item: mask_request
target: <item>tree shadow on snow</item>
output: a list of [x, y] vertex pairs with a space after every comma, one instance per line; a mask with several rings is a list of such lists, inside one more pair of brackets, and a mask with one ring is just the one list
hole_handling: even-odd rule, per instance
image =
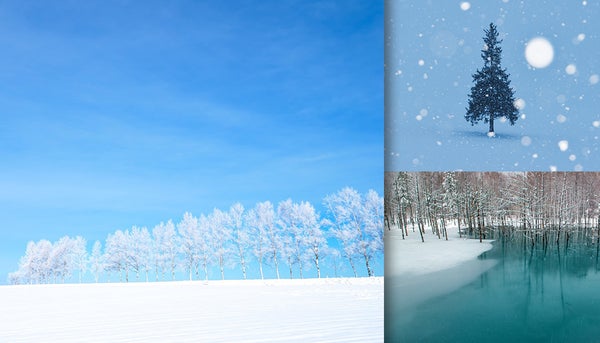
[[519, 140], [523, 137], [519, 134], [505, 133], [496, 133], [494, 137], [488, 137], [487, 132], [480, 131], [464, 130], [453, 130], [453, 136], [469, 138], [483, 139], [494, 140]]

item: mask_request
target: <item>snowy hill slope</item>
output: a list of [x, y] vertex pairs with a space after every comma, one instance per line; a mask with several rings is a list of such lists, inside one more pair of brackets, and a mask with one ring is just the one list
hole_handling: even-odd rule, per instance
[[186, 282], [40, 285], [0, 286], [0, 342], [6, 342], [252, 342], [272, 342], [276, 341], [297, 342], [383, 342], [383, 277], [374, 278], [281, 280], [265, 280]]

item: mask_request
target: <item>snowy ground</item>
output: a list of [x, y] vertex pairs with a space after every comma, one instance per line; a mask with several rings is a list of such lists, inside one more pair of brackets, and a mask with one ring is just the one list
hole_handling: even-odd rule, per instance
[[269, 342], [383, 342], [383, 277], [372, 278], [309, 279], [301, 280], [267, 280], [188, 282], [131, 283], [4, 286], [0, 286], [0, 342]]
[[476, 239], [459, 238], [457, 226], [450, 226], [448, 230], [448, 241], [439, 238], [428, 228], [424, 236], [425, 242], [421, 242], [420, 234], [409, 229], [408, 236], [402, 241], [401, 230], [386, 231], [385, 244], [385, 276], [395, 276], [425, 274], [450, 268], [474, 259], [482, 253], [492, 248], [491, 241], [486, 239], [482, 244]]

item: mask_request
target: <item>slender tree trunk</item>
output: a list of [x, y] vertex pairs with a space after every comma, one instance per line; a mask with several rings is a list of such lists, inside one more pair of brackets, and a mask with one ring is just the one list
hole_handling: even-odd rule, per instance
[[369, 278], [373, 276], [373, 272], [370, 266], [370, 260], [368, 255], [365, 251], [364, 255], [366, 266]]
[[240, 263], [243, 275], [243, 279], [245, 280], [247, 279], [246, 272], [246, 268], [244, 254], [243, 250], [240, 247], [239, 249]]
[[275, 265], [276, 275], [277, 279], [280, 279], [280, 276], [278, 266], [278, 264], [277, 253], [275, 249], [273, 252], [273, 257]]
[[224, 277], [224, 261], [223, 256], [220, 256], [219, 259], [220, 270], [222, 278], [222, 280], [226, 279]]
[[259, 267], [261, 278], [261, 280], [264, 280], [264, 277], [262, 265], [262, 260], [259, 260]]
[[352, 256], [348, 256], [349, 262], [355, 278], [357, 277], [357, 274], [356, 269], [354, 263], [354, 262], [351, 257]]
[[317, 254], [315, 257], [315, 263], [317, 271], [317, 275], [320, 280], [321, 276], [319, 264], [319, 257]]

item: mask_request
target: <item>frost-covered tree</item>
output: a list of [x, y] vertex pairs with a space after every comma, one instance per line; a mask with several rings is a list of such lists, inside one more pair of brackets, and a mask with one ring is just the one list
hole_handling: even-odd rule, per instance
[[304, 233], [303, 238], [304, 244], [307, 248], [306, 252], [309, 259], [314, 265], [316, 269], [318, 278], [321, 278], [321, 273], [320, 262], [328, 247], [327, 240], [321, 226], [321, 222], [319, 216], [312, 205], [308, 202], [302, 202], [296, 206], [299, 219], [299, 225]]
[[152, 237], [149, 230], [144, 226], [137, 234], [136, 239], [138, 240], [137, 249], [138, 252], [141, 256], [141, 267], [145, 274], [145, 281], [148, 282], [149, 280], [149, 274], [151, 269], [152, 263]]
[[37, 243], [30, 241], [27, 246], [25, 254], [20, 260], [18, 271], [11, 274], [11, 282], [16, 283], [36, 283], [65, 282], [72, 274], [74, 270], [80, 270], [80, 280], [82, 275], [85, 270], [87, 262], [87, 253], [85, 250], [85, 239], [78, 237], [74, 239], [64, 236], [54, 243], [47, 240], [41, 240]]
[[46, 283], [50, 281], [50, 277], [52, 273], [49, 263], [50, 255], [52, 251], [52, 243], [47, 240], [41, 240], [36, 243], [33, 241], [28, 242], [25, 254], [21, 259], [19, 265], [19, 272], [17, 273], [22, 279], [22, 283]]
[[399, 172], [393, 183], [393, 188], [389, 189], [389, 193], [393, 193], [396, 195], [391, 198], [395, 200], [395, 204], [394, 208], [397, 212], [396, 218], [399, 222], [400, 228], [402, 231], [403, 240], [408, 233], [408, 214], [411, 210], [412, 198], [412, 194], [410, 188], [410, 182], [408, 174], [405, 172]]
[[[382, 246], [383, 224], [383, 204], [381, 200], [381, 208], [378, 207], [379, 202], [373, 199], [379, 198], [369, 193], [364, 199], [354, 188], [346, 187], [336, 193], [328, 196], [324, 199], [325, 206], [332, 217], [331, 228], [334, 236], [339, 240], [342, 245], [344, 255], [348, 260], [356, 278], [357, 274], [353, 257], [360, 256], [365, 262], [368, 276], [373, 276], [372, 259]], [[381, 226], [375, 224], [376, 220], [372, 216], [380, 218]], [[375, 205], [368, 203], [372, 201], [376, 204]], [[378, 230], [381, 229], [381, 237]]]
[[339, 272], [342, 267], [340, 263], [340, 258], [341, 254], [340, 254], [339, 250], [330, 247], [328, 250], [328, 253], [330, 264], [333, 269], [334, 273], [334, 277], [339, 277]]
[[510, 85], [509, 75], [506, 70], [501, 68], [501, 56], [502, 50], [500, 46], [501, 40], [497, 39], [499, 34], [494, 24], [490, 23], [489, 29], [485, 30], [484, 45], [481, 56], [484, 61], [484, 65], [482, 69], [477, 71], [473, 76], [474, 85], [469, 96], [467, 112], [464, 118], [473, 125], [482, 120], [486, 123], [489, 123], [489, 136], [494, 136], [494, 118], [506, 117], [513, 126], [518, 118], [518, 110], [515, 104], [514, 92]]
[[87, 243], [86, 239], [78, 235], [72, 242], [71, 248], [72, 248], [71, 254], [73, 262], [74, 267], [78, 270], [78, 274], [79, 282], [80, 284], [82, 282], [82, 278], [85, 273], [87, 269], [88, 263], [88, 255], [86, 247]]
[[204, 272], [205, 280], [208, 280], [208, 270], [209, 266], [213, 263], [214, 259], [214, 255], [212, 253], [212, 247], [213, 247], [211, 231], [211, 219], [203, 214], [198, 218], [198, 225], [199, 233], [202, 238], [199, 242], [198, 249], [199, 259], [199, 263], [202, 267]]
[[299, 265], [300, 273], [300, 277], [303, 278], [302, 243], [303, 243], [301, 238], [302, 234], [301, 229], [298, 227], [296, 210], [295, 205], [290, 198], [279, 203], [277, 209], [277, 224], [280, 228], [282, 248], [281, 249], [281, 256], [283, 260], [285, 260], [289, 268], [290, 279], [293, 279], [293, 267], [297, 264]]
[[209, 217], [211, 232], [210, 234], [213, 245], [213, 249], [212, 250], [216, 260], [218, 261], [221, 277], [224, 281], [224, 269], [231, 252], [229, 245], [231, 238], [231, 229], [227, 224], [229, 220], [227, 213], [215, 208]]
[[257, 223], [260, 227], [260, 231], [265, 235], [267, 245], [265, 250], [266, 254], [265, 256], [269, 262], [273, 262], [277, 279], [280, 279], [279, 268], [279, 251], [281, 247], [281, 242], [279, 233], [276, 225], [275, 224], [275, 213], [273, 205], [270, 201], [267, 201], [256, 204], [256, 213]]
[[109, 273], [113, 271], [119, 273], [119, 280], [122, 281], [123, 277], [123, 272], [125, 272], [125, 278], [128, 282], [128, 273], [129, 269], [128, 262], [128, 257], [129, 251], [127, 234], [120, 230], [116, 230], [113, 234], [109, 234], [106, 240], [105, 249], [105, 270]]
[[247, 279], [248, 250], [252, 239], [249, 234], [248, 230], [244, 225], [243, 221], [244, 217], [244, 209], [243, 205], [239, 203], [236, 203], [230, 207], [228, 214], [228, 219], [227, 226], [229, 227], [235, 251], [235, 255], [240, 265], [242, 271], [243, 279]]
[[189, 212], [185, 212], [181, 222], [177, 224], [177, 228], [179, 235], [181, 238], [181, 243], [180, 247], [183, 254], [183, 264], [188, 272], [190, 282], [192, 279], [192, 274], [195, 269], [196, 273], [196, 277], [198, 277], [198, 265], [200, 260], [199, 247], [201, 238], [198, 223], [198, 219]]
[[246, 213], [246, 222], [251, 235], [253, 237], [252, 252], [258, 262], [261, 279], [264, 279], [263, 264], [264, 264], [265, 256], [270, 252], [268, 237], [265, 226], [263, 223], [262, 212], [258, 203], [257, 205]]
[[178, 262], [177, 260], [179, 248], [179, 237], [175, 229], [175, 226], [171, 220], [166, 223], [162, 222], [153, 228], [154, 243], [155, 265], [161, 270], [163, 279], [164, 279], [166, 271], [169, 271], [171, 275], [171, 280], [175, 280], [175, 272]]
[[444, 172], [444, 180], [442, 185], [443, 191], [444, 202], [449, 210], [451, 216], [456, 220], [458, 227], [459, 236], [462, 237], [460, 216], [461, 204], [461, 199], [456, 178], [454, 172]]
[[[346, 206], [348, 196], [347, 193], [353, 195], [358, 194], [355, 190], [347, 187], [337, 193], [326, 196], [324, 200], [324, 204], [331, 217], [331, 231], [341, 244], [343, 256], [348, 260], [355, 277], [358, 277], [354, 260], [354, 256], [356, 252], [355, 247], [356, 232], [348, 222], [349, 215]], [[352, 206], [356, 207], [358, 205], [351, 203]]]
[[100, 241], [96, 240], [92, 248], [90, 259], [90, 270], [94, 277], [96, 284], [99, 280], [99, 276], [104, 269], [104, 257], [102, 253], [102, 245]]
[[369, 190], [364, 196], [363, 201], [362, 212], [364, 229], [364, 243], [366, 246], [367, 254], [370, 254], [371, 259], [376, 255], [383, 254], [384, 250], [383, 241], [383, 228], [384, 206], [384, 199], [374, 190]]
[[61, 238], [51, 246], [51, 250], [47, 258], [46, 264], [48, 267], [48, 273], [52, 275], [54, 283], [60, 281], [64, 283], [65, 279], [70, 277], [75, 266], [75, 259], [73, 254], [74, 248], [74, 240], [67, 236]]
[[136, 280], [139, 280], [139, 276], [141, 272], [144, 272], [146, 277], [146, 281], [148, 281], [148, 277], [151, 261], [151, 237], [146, 227], [140, 228], [134, 225], [131, 230], [125, 232], [128, 247], [127, 260], [128, 265], [136, 274]]

